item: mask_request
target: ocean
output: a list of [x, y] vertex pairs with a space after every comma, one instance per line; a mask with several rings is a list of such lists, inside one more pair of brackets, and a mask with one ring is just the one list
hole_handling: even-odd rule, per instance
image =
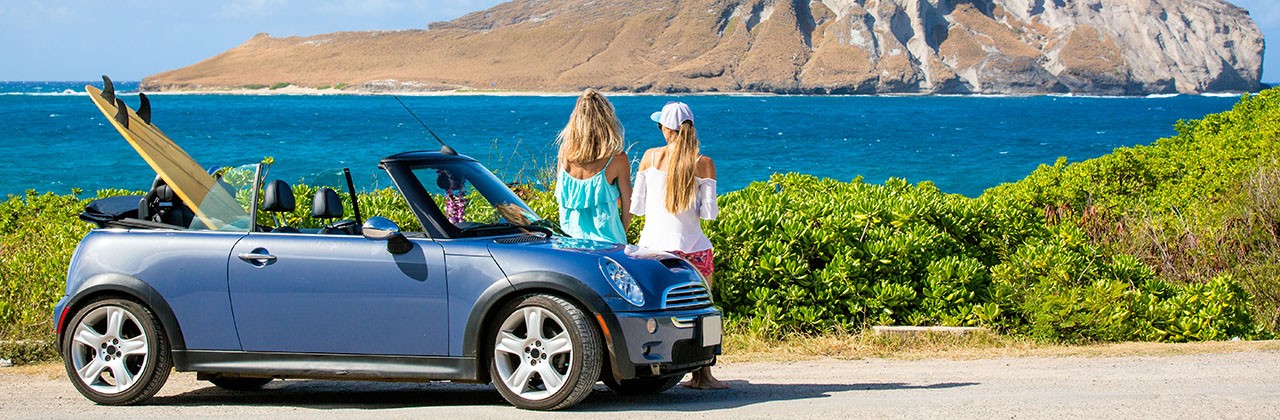
[[[987, 188], [1021, 179], [1037, 167], [1062, 157], [1078, 161], [1100, 156], [1118, 147], [1148, 144], [1175, 133], [1174, 122], [1230, 109], [1240, 97], [1173, 95], [1132, 98], [1053, 96], [982, 97], [966, 96], [632, 96], [609, 96], [623, 125], [631, 159], [637, 161], [645, 149], [665, 144], [649, 115], [671, 99], [687, 102], [694, 111], [703, 153], [715, 159], [721, 192], [735, 190], [779, 172], [800, 172], [847, 181], [859, 176], [874, 184], [895, 176], [912, 182], [931, 181], [943, 191], [977, 197]], [[361, 189], [391, 186], [376, 164], [381, 157], [408, 150], [438, 150], [437, 142], [390, 96], [342, 95], [325, 96], [152, 94], [153, 122], [204, 166], [234, 166], [274, 158], [269, 179], [336, 185], [341, 167], [349, 167]], [[82, 86], [101, 82], [0, 82], [0, 145], [10, 158], [0, 169], [0, 196], [28, 191], [67, 193], [79, 187], [86, 197], [101, 188], [145, 189], [156, 175], [84, 95]], [[508, 181], [534, 182], [554, 162], [555, 136], [564, 125], [577, 97], [571, 96], [401, 96], [402, 100], [438, 135], [460, 153], [477, 158]], [[120, 91], [137, 90], [137, 81], [116, 84]], [[137, 95], [122, 95], [132, 108], [137, 106]]]

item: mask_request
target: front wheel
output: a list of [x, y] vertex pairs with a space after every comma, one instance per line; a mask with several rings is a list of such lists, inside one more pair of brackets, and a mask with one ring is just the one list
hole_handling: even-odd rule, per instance
[[553, 410], [574, 406], [587, 396], [598, 379], [604, 357], [601, 341], [587, 314], [571, 303], [558, 297], [547, 295], [529, 295], [504, 307], [497, 318], [498, 322], [491, 328], [493, 349], [490, 367], [491, 380], [505, 399], [519, 408], [541, 410]]
[[172, 365], [169, 343], [157, 319], [147, 308], [133, 301], [121, 299], [104, 299], [92, 303], [76, 312], [63, 337], [60, 348], [69, 378], [80, 393], [96, 403], [108, 405], [130, 405], [146, 400], [158, 392], [168, 378]]

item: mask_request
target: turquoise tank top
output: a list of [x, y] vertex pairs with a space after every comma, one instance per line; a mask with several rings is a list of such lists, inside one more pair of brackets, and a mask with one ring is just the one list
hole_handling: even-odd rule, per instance
[[[560, 225], [563, 231], [574, 238], [588, 239], [623, 244], [627, 242], [626, 234], [623, 228], [618, 205], [620, 194], [616, 186], [607, 182], [604, 169], [587, 179], [577, 179], [567, 173], [564, 169], [560, 169], [558, 174], [555, 193], [559, 205]], [[605, 166], [606, 170], [612, 160], [611, 156]]]

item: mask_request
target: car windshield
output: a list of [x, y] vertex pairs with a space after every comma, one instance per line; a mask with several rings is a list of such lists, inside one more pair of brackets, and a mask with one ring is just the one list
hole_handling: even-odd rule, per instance
[[[196, 199], [197, 202], [189, 206], [195, 214], [184, 227], [195, 230], [248, 231], [250, 219], [248, 209], [252, 194], [253, 179], [257, 164], [250, 164], [233, 167], [225, 167], [213, 172], [217, 187], [212, 187], [200, 197]], [[162, 202], [159, 211], [164, 211]]]
[[414, 168], [412, 172], [451, 224], [464, 232], [476, 232], [492, 228], [533, 226], [554, 231], [559, 231], [553, 223], [540, 217], [518, 196], [492, 173], [476, 162], [450, 162], [429, 164]]

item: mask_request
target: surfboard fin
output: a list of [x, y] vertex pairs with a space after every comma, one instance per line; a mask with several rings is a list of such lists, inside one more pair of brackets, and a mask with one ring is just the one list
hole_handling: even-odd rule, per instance
[[128, 108], [127, 107], [123, 100], [119, 98], [115, 98], [115, 104], [117, 108], [117, 111], [113, 118], [125, 128], [129, 128]]
[[146, 124], [151, 125], [151, 107], [149, 99], [145, 93], [139, 93], [140, 99], [140, 104], [138, 109], [136, 113]]
[[116, 100], [115, 91], [114, 85], [111, 79], [106, 75], [101, 75], [104, 83], [104, 87], [101, 93], [101, 97], [109, 103], [115, 104]]

